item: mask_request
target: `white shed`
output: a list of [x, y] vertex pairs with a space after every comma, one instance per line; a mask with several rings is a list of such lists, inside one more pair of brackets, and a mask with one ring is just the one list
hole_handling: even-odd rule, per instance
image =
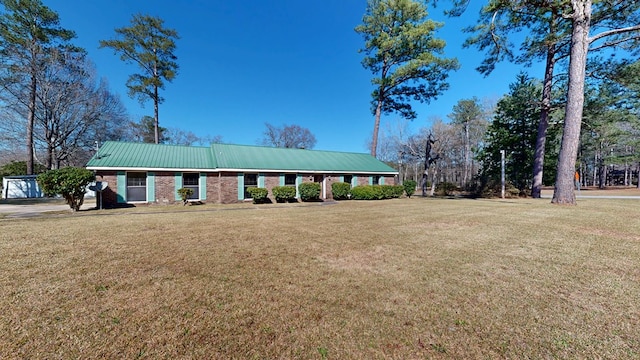
[[45, 197], [36, 180], [37, 175], [25, 175], [23, 176], [13, 176], [3, 177], [2, 184], [2, 198], [8, 199], [15, 198], [38, 198]]

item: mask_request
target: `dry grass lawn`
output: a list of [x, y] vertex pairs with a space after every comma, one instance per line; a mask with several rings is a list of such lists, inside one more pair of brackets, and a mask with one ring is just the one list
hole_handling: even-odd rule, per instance
[[413, 198], [379, 202], [348, 202], [326, 205], [207, 206], [92, 211], [35, 218], [0, 220], [0, 358], [97, 359], [471, 359], [520, 358], [543, 359], [636, 359], [640, 357], [640, 200], [581, 199], [577, 207], [552, 206], [548, 200], [449, 200]]

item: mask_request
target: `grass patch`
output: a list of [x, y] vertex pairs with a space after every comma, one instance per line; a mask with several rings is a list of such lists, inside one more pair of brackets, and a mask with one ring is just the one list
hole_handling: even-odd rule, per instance
[[159, 211], [157, 206], [121, 212], [97, 211], [86, 214], [1, 221], [0, 241], [0, 358], [300, 358], [304, 359], [543, 358], [604, 358], [631, 359], [640, 357], [640, 224], [629, 216], [640, 211], [638, 200], [580, 200], [578, 207], [551, 206], [547, 200], [449, 200], [415, 198], [376, 202], [351, 201], [333, 205], [289, 206], [195, 207], [204, 211]]

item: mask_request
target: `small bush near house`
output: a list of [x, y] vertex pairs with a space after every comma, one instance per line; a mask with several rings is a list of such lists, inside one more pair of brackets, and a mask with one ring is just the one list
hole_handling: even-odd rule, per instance
[[309, 182], [300, 184], [298, 188], [301, 200], [304, 201], [317, 201], [320, 199], [321, 185], [318, 183], [313, 183]]
[[350, 191], [352, 186], [348, 183], [344, 182], [336, 182], [331, 185], [333, 197], [336, 200], [344, 200], [349, 198]]
[[352, 199], [359, 200], [379, 200], [386, 199], [397, 198], [401, 196], [404, 190], [403, 185], [360, 185], [362, 186], [357, 186], [351, 189]]
[[402, 185], [380, 185], [381, 188], [383, 193], [383, 198], [386, 199], [394, 198], [398, 198], [403, 195], [404, 189]]
[[83, 203], [87, 185], [96, 179], [94, 173], [84, 168], [66, 167], [61, 169], [51, 170], [37, 176], [37, 181], [45, 194], [49, 196], [61, 195], [73, 211], [78, 211]]
[[296, 202], [296, 188], [292, 186], [277, 186], [272, 189], [272, 193], [274, 197], [277, 202]]
[[382, 189], [380, 185], [360, 185], [355, 187], [351, 189], [352, 199], [359, 200], [378, 200], [383, 199], [384, 195]]
[[417, 182], [413, 180], [405, 180], [402, 185], [403, 187], [404, 192], [409, 199], [414, 194], [416, 190]]
[[187, 204], [188, 202], [189, 197], [193, 195], [193, 189], [189, 188], [181, 188], [177, 190], [177, 191], [183, 202], [183, 206]]
[[251, 187], [253, 188], [248, 188], [247, 190], [252, 198], [254, 204], [259, 204], [267, 202], [268, 196], [268, 190], [265, 188]]

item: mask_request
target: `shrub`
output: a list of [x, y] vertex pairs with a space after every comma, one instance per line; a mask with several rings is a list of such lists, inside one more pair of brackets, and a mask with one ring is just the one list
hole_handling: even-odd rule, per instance
[[417, 182], [413, 180], [405, 180], [402, 185], [403, 187], [404, 192], [406, 195], [406, 196], [410, 198], [415, 192], [416, 190]]
[[454, 191], [458, 189], [456, 185], [452, 183], [448, 182], [437, 183], [435, 191], [436, 195], [441, 196], [448, 196], [452, 195]]
[[177, 191], [181, 198], [183, 202], [183, 206], [187, 204], [189, 197], [193, 195], [193, 189], [189, 188], [181, 188], [177, 190]]
[[350, 193], [351, 187], [352, 186], [348, 183], [344, 182], [336, 182], [331, 184], [331, 186], [333, 197], [336, 200], [341, 200], [348, 199]]
[[253, 203], [256, 204], [264, 203], [267, 201], [268, 197], [268, 190], [265, 188], [251, 187], [247, 189], [247, 190], [253, 200]]
[[277, 202], [296, 202], [296, 188], [291, 186], [277, 186], [272, 189], [272, 193], [274, 197]]
[[384, 195], [382, 189], [380, 185], [361, 185], [355, 187], [351, 189], [352, 199], [359, 200], [378, 200], [383, 199]]
[[402, 194], [404, 190], [404, 188], [400, 185], [380, 185], [383, 195], [383, 199], [399, 198]]
[[397, 198], [401, 196], [404, 190], [403, 185], [361, 185], [355, 187], [351, 189], [352, 199], [359, 200], [377, 200], [386, 199]]
[[[501, 182], [492, 180], [485, 183], [478, 185], [473, 191], [473, 195], [477, 197], [489, 198], [500, 197], [501, 195]], [[526, 194], [522, 194], [520, 190], [515, 187], [511, 182], [506, 182], [505, 187], [505, 198], [516, 198], [520, 196], [526, 196]]]
[[304, 201], [317, 201], [320, 199], [321, 185], [320, 183], [305, 182], [305, 183], [300, 184], [298, 188], [301, 200]]
[[62, 196], [73, 211], [78, 211], [83, 203], [87, 185], [95, 179], [94, 173], [84, 168], [67, 167], [55, 170], [50, 170], [37, 176], [37, 182], [47, 196], [54, 196], [58, 194]]

